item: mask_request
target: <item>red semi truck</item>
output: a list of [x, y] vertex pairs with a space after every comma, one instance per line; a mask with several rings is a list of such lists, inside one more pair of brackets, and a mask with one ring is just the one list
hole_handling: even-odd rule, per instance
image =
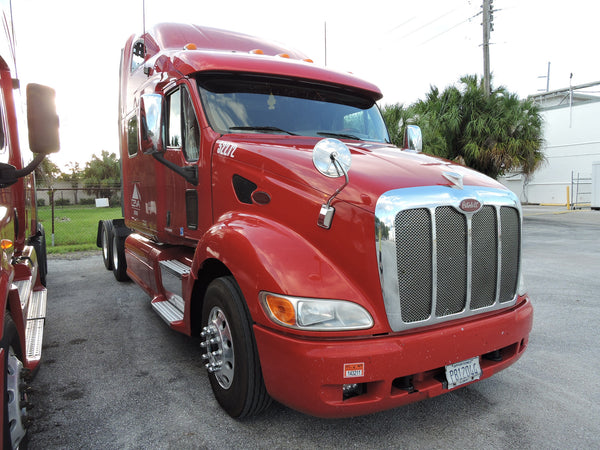
[[[0, 382], [2, 386], [0, 413], [2, 448], [17, 448], [24, 444], [29, 421], [26, 388], [27, 375], [39, 367], [41, 356], [47, 294], [45, 286], [47, 272], [45, 235], [43, 225], [37, 220], [34, 170], [47, 154], [59, 150], [58, 129], [58, 120], [54, 103], [54, 91], [44, 86], [31, 84], [26, 88], [28, 135], [21, 136], [18, 128], [22, 126], [19, 81], [16, 77], [14, 37], [9, 5], [2, 1], [0, 12], [4, 31], [0, 39], [0, 228], [1, 250], [0, 283], [0, 324], [1, 328], [0, 353]], [[27, 139], [32, 153], [22, 151], [26, 146]]]
[[514, 363], [526, 349], [532, 324], [532, 307], [521, 281], [521, 206], [516, 196], [497, 182], [467, 168], [420, 153], [421, 137], [417, 127], [407, 127], [405, 150], [392, 146], [376, 102], [383, 96], [377, 87], [352, 75], [318, 67], [300, 53], [246, 35], [204, 27], [166, 23], [127, 40], [121, 59], [119, 120], [124, 219], [99, 222], [98, 237], [105, 265], [120, 281], [130, 278], [152, 297], [151, 306], [170, 327], [184, 334], [201, 336], [202, 355], [216, 399], [233, 418], [260, 413], [274, 399], [304, 413], [322, 417], [345, 417], [365, 414], [432, 397], [488, 377]]

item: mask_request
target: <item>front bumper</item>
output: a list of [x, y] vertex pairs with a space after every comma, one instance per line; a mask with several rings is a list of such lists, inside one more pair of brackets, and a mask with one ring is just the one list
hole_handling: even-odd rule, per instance
[[[257, 325], [254, 328], [265, 384], [270, 395], [276, 400], [294, 409], [314, 416], [331, 418], [357, 416], [384, 410], [439, 395], [447, 392], [444, 367], [479, 355], [483, 379], [513, 364], [526, 348], [533, 319], [533, 309], [528, 298], [524, 297], [513, 307], [494, 315], [429, 330], [418, 330], [412, 333], [354, 340], [308, 340], [281, 334]], [[362, 394], [344, 399], [343, 384], [361, 384]], [[492, 360], [482, 356], [498, 350], [502, 360]]]

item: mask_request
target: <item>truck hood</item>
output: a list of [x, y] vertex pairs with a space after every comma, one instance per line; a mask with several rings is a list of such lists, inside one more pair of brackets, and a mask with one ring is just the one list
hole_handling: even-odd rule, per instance
[[[402, 150], [392, 145], [352, 141], [345, 141], [352, 154], [352, 163], [348, 172], [349, 184], [339, 195], [337, 199], [374, 212], [378, 198], [384, 193], [394, 189], [435, 185], [453, 187], [453, 183], [444, 176], [445, 172], [453, 172], [462, 175], [464, 185], [488, 187], [506, 190], [504, 186], [492, 179], [476, 171], [437, 157]], [[217, 143], [217, 147], [230, 145], [236, 148], [232, 156], [238, 162], [251, 165], [278, 178], [286, 178], [291, 182], [322, 193], [325, 202], [343, 183], [345, 178], [328, 178], [320, 174], [315, 167], [312, 160], [312, 150], [320, 138], [257, 134], [230, 134], [222, 137]]]

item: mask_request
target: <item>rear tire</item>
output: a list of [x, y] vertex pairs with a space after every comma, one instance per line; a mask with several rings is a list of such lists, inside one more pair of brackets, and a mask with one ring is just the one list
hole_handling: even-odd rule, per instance
[[26, 447], [26, 437], [28, 420], [25, 406], [26, 402], [25, 386], [20, 344], [16, 326], [9, 314], [6, 313], [4, 324], [4, 332], [0, 344], [3, 351], [4, 359], [4, 385], [5, 387], [3, 395], [4, 400], [3, 405], [4, 410], [3, 437], [3, 448], [9, 449]]
[[205, 360], [210, 382], [216, 399], [223, 409], [233, 418], [241, 418], [258, 414], [268, 407], [271, 401], [264, 384], [258, 353], [249, 315], [240, 289], [232, 276], [217, 278], [208, 286], [204, 300], [202, 317], [203, 330], [201, 334]]
[[113, 232], [111, 249], [112, 257], [112, 269], [114, 277], [117, 281], [121, 282], [129, 280], [126, 270], [125, 248], [124, 243], [127, 236], [120, 236], [116, 228]]
[[47, 268], [47, 253], [45, 233], [44, 227], [40, 222], [37, 225], [36, 235], [30, 241], [33, 246], [35, 250], [37, 259], [38, 267], [38, 271], [40, 282], [43, 286], [46, 286], [48, 269]]
[[103, 262], [107, 270], [112, 270], [113, 268], [112, 257], [113, 259], [112, 246], [112, 240], [114, 231], [112, 222], [109, 220], [105, 220], [101, 222], [101, 233], [100, 237], [102, 252]]

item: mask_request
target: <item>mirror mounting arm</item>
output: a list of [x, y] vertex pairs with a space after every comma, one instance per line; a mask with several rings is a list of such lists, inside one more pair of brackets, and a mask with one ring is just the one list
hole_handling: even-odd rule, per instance
[[152, 156], [162, 164], [169, 168], [184, 178], [188, 182], [196, 187], [198, 184], [198, 171], [196, 166], [191, 166], [181, 167], [165, 158], [163, 153], [152, 153]]
[[13, 166], [9, 164], [4, 163], [0, 164], [0, 188], [4, 188], [16, 183], [18, 179], [27, 175], [34, 171], [37, 167], [42, 161], [46, 156], [42, 153], [38, 153], [35, 157], [27, 166], [22, 169], [17, 169]]
[[317, 223], [319, 227], [326, 229], [330, 229], [333, 218], [335, 212], [335, 208], [330, 205], [337, 195], [349, 184], [349, 178], [348, 173], [344, 166], [337, 160], [337, 155], [334, 151], [330, 156], [333, 165], [342, 172], [345, 178], [344, 184], [337, 189], [332, 196], [328, 199], [327, 203], [322, 205], [321, 208]]

